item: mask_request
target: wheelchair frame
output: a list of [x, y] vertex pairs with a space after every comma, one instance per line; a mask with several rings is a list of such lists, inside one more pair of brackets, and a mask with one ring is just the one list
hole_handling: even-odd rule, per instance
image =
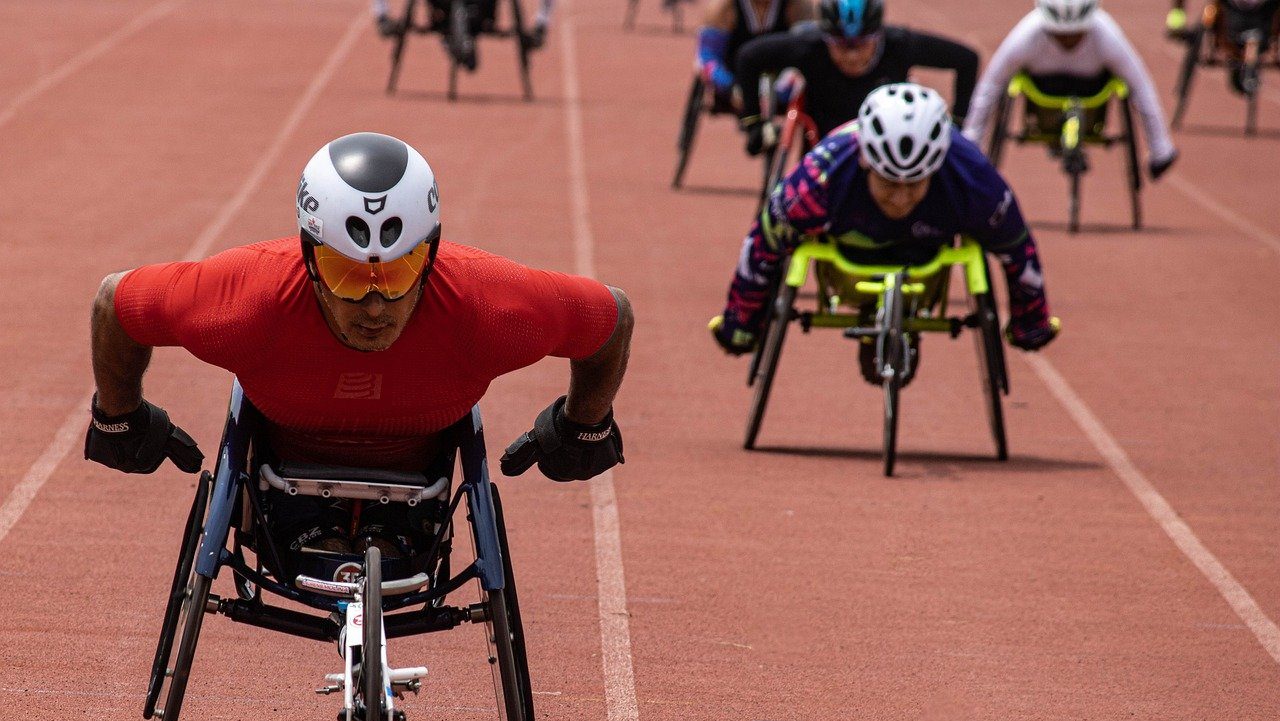
[[[178, 721], [204, 615], [221, 614], [235, 621], [317, 641], [340, 642], [344, 626], [340, 619], [362, 601], [366, 629], [377, 622], [383, 639], [382, 667], [387, 706], [380, 711], [364, 708], [363, 714], [344, 702], [348, 721], [402, 721], [403, 713], [390, 707], [390, 694], [417, 690], [417, 680], [426, 669], [389, 669], [385, 663], [385, 639], [452, 629], [464, 623], [485, 623], [492, 651], [490, 656], [503, 719], [527, 721], [534, 718], [525, 644], [498, 489], [489, 480], [479, 407], [444, 432], [452, 448], [444, 452], [450, 466], [461, 465], [463, 479], [452, 491], [446, 513], [427, 552], [407, 558], [408, 565], [426, 568], [419, 576], [367, 586], [370, 576], [379, 579], [386, 570], [403, 570], [406, 559], [381, 560], [374, 549], [362, 559], [348, 554], [322, 554], [333, 569], [333, 582], [299, 575], [289, 585], [280, 570], [288, 569], [269, 534], [257, 478], [250, 466], [261, 417], [236, 381], [232, 388], [230, 405], [214, 473], [203, 472], [189, 514], [152, 668], [142, 717]], [[454, 516], [465, 494], [476, 559], [455, 575], [450, 572]], [[483, 601], [461, 607], [446, 606], [446, 597], [474, 579], [479, 583]], [[223, 567], [233, 570], [236, 596], [223, 598], [211, 593], [211, 584]], [[317, 616], [263, 603], [263, 590], [329, 614]], [[340, 571], [354, 563], [360, 567], [359, 581], [349, 583], [339, 580]], [[350, 702], [351, 683], [346, 688], [328, 687], [319, 693], [343, 691]], [[383, 617], [383, 613], [419, 605], [419, 609]], [[255, 555], [251, 565], [243, 554], [246, 549]], [[370, 642], [366, 636], [362, 652], [369, 654]], [[363, 701], [370, 691], [354, 690]], [[342, 681], [342, 675], [329, 675], [328, 681]], [[352, 658], [345, 654], [350, 679]], [[165, 706], [156, 706], [163, 694]]]
[[[1079, 232], [1080, 223], [1082, 178], [1087, 169], [1085, 145], [1097, 145], [1108, 148], [1117, 143], [1123, 143], [1126, 151], [1124, 158], [1131, 204], [1132, 228], [1138, 231], [1142, 226], [1141, 194], [1142, 178], [1138, 157], [1137, 138], [1128, 86], [1120, 79], [1113, 76], [1097, 94], [1087, 97], [1053, 96], [1039, 90], [1029, 75], [1019, 72], [1010, 82], [1000, 101], [987, 156], [995, 167], [999, 167], [1006, 141], [1010, 139], [1019, 144], [1034, 143], [1046, 144], [1061, 151], [1063, 169], [1069, 179], [1069, 233]], [[1019, 133], [1011, 136], [1009, 127], [1014, 103], [1020, 96], [1023, 100], [1024, 117], [1034, 108], [1064, 113], [1063, 121], [1058, 133], [1029, 133], [1025, 125]], [[1084, 127], [1086, 111], [1104, 109], [1114, 98], [1120, 107], [1122, 116], [1122, 129], [1119, 135], [1093, 134]]]
[[[405, 8], [398, 23], [392, 46], [391, 65], [385, 92], [390, 96], [396, 92], [403, 54], [409, 33], [424, 34], [439, 32], [447, 38], [460, 28], [467, 28], [466, 32], [470, 35], [466, 13], [467, 7], [476, 4], [479, 0], [450, 0], [450, 17], [446, 19], [444, 32], [429, 21], [430, 9], [428, 0], [406, 0]], [[524, 26], [522, 11], [519, 0], [510, 0], [511, 15], [509, 28], [485, 31], [480, 34], [498, 37], [512, 37], [516, 38], [517, 54], [521, 79], [523, 100], [529, 102], [534, 98], [530, 72], [530, 53], [532, 49]], [[458, 78], [461, 67], [453, 52], [446, 52], [450, 64], [447, 97], [450, 102], [457, 100]], [[427, 7], [428, 20], [420, 23], [415, 19], [416, 9], [420, 3]], [[470, 40], [475, 41], [476, 36], [472, 36]]]
[[[768, 328], [754, 353], [748, 384], [756, 386], [743, 447], [754, 450], [771, 391], [788, 325], [797, 321], [806, 334], [813, 327], [845, 329], [845, 336], [856, 339], [873, 338], [877, 345], [877, 365], [884, 393], [884, 474], [891, 477], [895, 463], [901, 386], [913, 360], [907, 350], [911, 334], [941, 332], [957, 338], [964, 328], [974, 328], [989, 424], [998, 460], [1007, 460], [1008, 454], [1000, 395], [1009, 393], [1003, 343], [986, 260], [980, 244], [964, 237], [958, 246], [942, 248], [930, 262], [913, 266], [853, 264], [840, 252], [837, 239], [825, 236], [802, 242], [786, 259], [785, 270], [767, 299]], [[876, 316], [872, 324], [859, 313], [840, 312], [842, 299], [818, 276], [817, 308], [811, 312], [796, 309], [797, 292], [821, 263], [854, 280], [857, 294], [876, 301]], [[962, 267], [971, 310], [964, 316], [948, 316], [947, 309], [951, 267]], [[870, 241], [859, 233], [850, 233], [856, 240]]]
[[805, 98], [805, 87], [803, 79], [798, 79], [782, 118], [780, 128], [776, 129], [777, 141], [766, 150], [766, 165], [764, 181], [756, 211], [761, 212], [770, 194], [789, 170], [799, 164], [805, 154], [821, 141], [816, 124], [804, 110]]
[[1261, 91], [1261, 69], [1268, 65], [1280, 69], [1280, 18], [1273, 18], [1273, 26], [1270, 30], [1271, 57], [1269, 62], [1264, 59], [1261, 50], [1264, 34], [1260, 32], [1255, 36], [1242, 38], [1243, 43], [1229, 37], [1223, 25], [1226, 21], [1225, 10], [1219, 9], [1210, 16], [1211, 8], [1207, 4], [1201, 16], [1201, 21], [1179, 38], [1187, 46], [1174, 89], [1176, 104], [1170, 125], [1175, 129], [1180, 129], [1189, 103], [1190, 93], [1196, 69], [1201, 66], [1213, 67], [1226, 65], [1230, 48], [1238, 50], [1241, 62], [1247, 66], [1247, 71], [1259, 84], [1250, 92], [1246, 92], [1246, 113], [1244, 131], [1246, 136], [1256, 135], [1259, 98]]

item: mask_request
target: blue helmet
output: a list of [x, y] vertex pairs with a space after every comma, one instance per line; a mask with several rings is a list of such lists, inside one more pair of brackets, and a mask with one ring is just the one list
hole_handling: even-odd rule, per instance
[[884, 5], [882, 0], [819, 0], [819, 17], [821, 26], [825, 33], [833, 36], [850, 38], [863, 37], [879, 31], [883, 26]]

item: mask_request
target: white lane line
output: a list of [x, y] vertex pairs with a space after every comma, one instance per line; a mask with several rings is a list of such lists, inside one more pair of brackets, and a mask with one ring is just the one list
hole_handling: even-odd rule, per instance
[[[607, 714], [608, 721], [636, 721], [639, 717], [636, 697], [618, 512], [612, 472], [606, 472], [590, 482], [596, 554], [601, 644]], [[567, 7], [563, 7], [561, 24], [563, 81], [565, 96], [565, 119], [571, 180], [572, 221], [575, 253], [575, 273], [594, 278], [594, 242], [589, 220], [588, 192], [574, 23]]]
[[[240, 209], [265, 176], [284, 145], [350, 50], [368, 18], [363, 9], [351, 23], [345, 35], [332, 52], [323, 68], [314, 78], [278, 132], [271, 145], [242, 185], [241, 191], [223, 206], [219, 213], [197, 238], [185, 256], [188, 261], [202, 258], [220, 232]], [[44, 451], [30, 468], [0, 508], [0, 541], [4, 540], [8, 532], [22, 515], [53, 472], [71, 450], [85, 425], [91, 394], [69, 411], [60, 428]]]
[[1185, 179], [1180, 173], [1174, 172], [1166, 176], [1167, 182], [1187, 197], [1245, 234], [1268, 246], [1277, 252], [1280, 252], [1280, 238], [1227, 207], [1212, 197], [1198, 186]]
[[1027, 353], [1023, 357], [1085, 434], [1103, 458], [1161, 528], [1182, 552], [1214, 586], [1274, 660], [1280, 664], [1280, 627], [1268, 617], [1249, 593], [1201, 541], [1167, 501], [1136, 467], [1119, 444], [1050, 362], [1042, 356]]
[[62, 65], [37, 79], [37, 81], [13, 97], [0, 113], [0, 126], [3, 126], [13, 118], [21, 107], [110, 50], [117, 45], [169, 13], [180, 4], [182, 0], [165, 0], [158, 3], [115, 32], [74, 56]]

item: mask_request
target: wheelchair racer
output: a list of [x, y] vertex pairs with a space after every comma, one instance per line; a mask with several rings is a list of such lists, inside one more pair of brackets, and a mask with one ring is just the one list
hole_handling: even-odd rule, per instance
[[738, 54], [737, 76], [742, 98], [740, 126], [747, 135], [746, 148], [749, 155], [758, 155], [764, 147], [767, 118], [762, 117], [758, 95], [752, 91], [763, 75], [794, 67], [805, 79], [805, 112], [813, 119], [821, 137], [855, 117], [866, 95], [883, 84], [906, 81], [913, 66], [954, 70], [954, 91], [956, 115], [965, 115], [977, 76], [980, 57], [968, 46], [942, 37], [883, 24], [884, 0], [819, 0], [819, 26], [800, 33], [762, 37], [747, 43]]
[[[959, 234], [969, 235], [1000, 260], [1007, 280], [1010, 319], [1005, 333], [1012, 344], [1025, 350], [1037, 350], [1053, 340], [1059, 327], [1049, 310], [1037, 247], [1011, 190], [978, 148], [952, 127], [945, 101], [934, 91], [909, 82], [880, 87], [867, 96], [856, 121], [850, 121], [822, 140], [774, 190], [767, 205], [745, 239], [723, 313], [709, 324], [715, 340], [725, 351], [736, 356], [754, 350], [764, 318], [766, 297], [771, 279], [784, 272], [787, 255], [807, 237], [826, 236], [841, 245], [841, 251], [855, 263], [907, 265], [927, 262]], [[865, 380], [878, 385], [873, 344], [860, 344], [860, 364]]]
[[1017, 24], [995, 52], [975, 91], [970, 113], [963, 124], [964, 135], [976, 143], [987, 135], [994, 111], [1014, 74], [1024, 71], [1031, 76], [1041, 90], [1050, 95], [1087, 97], [1098, 93], [1113, 76], [1119, 76], [1127, 85], [1144, 129], [1148, 151], [1148, 169], [1152, 178], [1157, 179], [1171, 167], [1179, 155], [1173, 143], [1151, 78], [1142, 61], [1114, 19], [1104, 10], [1098, 8], [1099, 0], [1036, 0], [1036, 7]]
[[[483, 251], [441, 240], [439, 191], [431, 167], [418, 152], [397, 138], [361, 132], [326, 143], [307, 163], [296, 193], [297, 235], [234, 248], [200, 261], [160, 263], [105, 277], [92, 311], [92, 357], [96, 387], [84, 457], [126, 473], [152, 473], [168, 457], [184, 472], [198, 472], [203, 457], [193, 439], [143, 396], [142, 380], [154, 346], [182, 346], [201, 360], [232, 372], [266, 420], [268, 447], [279, 460], [401, 471], [424, 471], [442, 446], [438, 433], [469, 412], [495, 378], [551, 355], [571, 359], [569, 392], [549, 405], [501, 459], [503, 473], [517, 476], [536, 462], [544, 475], [559, 481], [589, 479], [622, 461], [622, 441], [610, 407], [625, 373], [633, 318], [626, 294], [591, 279], [532, 269]], [[280, 544], [293, 549], [352, 550], [351, 542], [378, 545], [386, 556], [410, 555], [414, 540], [431, 536], [400, 504], [371, 504], [358, 520], [342, 502], [273, 492]]]
[[[768, 34], [784, 32], [802, 22], [812, 20], [812, 0], [716, 0], [709, 8], [697, 35], [696, 63], [704, 82], [713, 89], [715, 112], [737, 112], [738, 102], [734, 99], [735, 79], [733, 71], [740, 48], [751, 39]], [[756, 87], [752, 86], [747, 94], [756, 94]]]
[[[1258, 80], [1249, 64], [1243, 62], [1243, 48], [1251, 35], [1258, 39], [1258, 53], [1266, 53], [1280, 34], [1280, 0], [1209, 0], [1202, 13], [1204, 29], [1219, 33], [1215, 41], [1224, 46], [1228, 53], [1229, 81], [1231, 89], [1240, 94], [1250, 94], [1257, 89]], [[1185, 0], [1173, 0], [1172, 7], [1166, 18], [1166, 31], [1171, 37], [1186, 39], [1190, 32], [1186, 22]]]
[[[473, 71], [477, 65], [477, 60], [474, 37], [482, 32], [489, 32], [495, 28], [498, 0], [457, 0], [467, 2], [470, 18], [468, 38], [451, 38], [449, 19], [453, 0], [426, 0], [429, 16], [429, 27], [443, 36], [447, 49], [463, 67]], [[555, 0], [541, 0], [531, 31], [521, 40], [533, 48], [541, 48], [544, 44]], [[378, 33], [383, 37], [391, 37], [401, 32], [399, 21], [391, 17], [388, 0], [372, 0], [372, 8]]]

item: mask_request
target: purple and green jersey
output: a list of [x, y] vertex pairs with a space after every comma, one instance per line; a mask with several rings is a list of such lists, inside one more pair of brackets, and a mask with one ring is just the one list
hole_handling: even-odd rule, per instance
[[849, 259], [861, 264], [904, 265], [925, 263], [959, 234], [971, 237], [1000, 259], [1010, 282], [1010, 302], [1014, 316], [1038, 313], [1048, 317], [1036, 247], [1012, 191], [979, 149], [953, 128], [950, 147], [942, 167], [933, 175], [925, 197], [906, 218], [895, 220], [884, 215], [870, 195], [867, 179], [868, 170], [860, 165], [857, 123], [851, 122], [837, 128], [804, 157], [801, 163], [776, 187], [743, 244], [737, 269], [729, 291], [725, 317], [746, 331], [757, 332], [770, 279], [780, 272], [779, 265], [806, 236], [826, 236], [839, 245]]

